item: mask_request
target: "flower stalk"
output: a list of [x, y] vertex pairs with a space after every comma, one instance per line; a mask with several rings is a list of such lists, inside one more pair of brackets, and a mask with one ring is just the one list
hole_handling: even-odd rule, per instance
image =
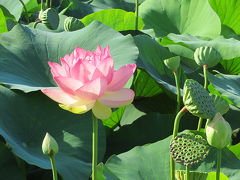
[[220, 175], [221, 161], [221, 156], [222, 152], [221, 154], [222, 150], [223, 149], [217, 149], [217, 167], [216, 176], [216, 180], [220, 180]]
[[190, 166], [186, 166], [186, 175], [185, 173], [186, 177], [185, 180], [189, 180], [190, 168]]
[[46, 0], [45, 5], [46, 8], [48, 8], [48, 0]]
[[140, 1], [136, 0], [135, 5], [135, 13], [136, 17], [135, 24], [135, 29], [137, 32], [138, 28], [138, 21], [139, 7], [138, 6], [139, 2]]
[[22, 4], [26, 14], [26, 19], [28, 24], [29, 22], [28, 12], [26, 7], [23, 1], [21, 0], [19, 0], [21, 4]]
[[[203, 65], [204, 80], [204, 89], [208, 90], [207, 89], [208, 83], [207, 70], [208, 66], [207, 65]], [[201, 131], [200, 130], [202, 126], [203, 119], [201, 116], [199, 119], [197, 131]]]
[[178, 71], [176, 70], [177, 71], [173, 71], [173, 72], [175, 79], [176, 86], [177, 90], [177, 105], [176, 112], [179, 112], [181, 103], [181, 100], [180, 87], [178, 75]]
[[[178, 113], [176, 116], [174, 123], [174, 126], [172, 138], [173, 140], [177, 135], [179, 128], [180, 121], [182, 117], [187, 111], [187, 109], [185, 105]], [[171, 180], [175, 180], [175, 163], [173, 159], [171, 153], [170, 155], [170, 166], [171, 176]]]
[[55, 162], [55, 158], [54, 155], [50, 155], [49, 158], [50, 156], [50, 160], [52, 168], [53, 180], [58, 180], [56, 166]]
[[43, 10], [43, 0], [41, 0], [41, 10]]
[[92, 141], [92, 180], [96, 180], [97, 174], [97, 169], [96, 171], [97, 165], [97, 154], [98, 150], [97, 152], [98, 140], [98, 119], [93, 115], [95, 114], [92, 114], [93, 126]]

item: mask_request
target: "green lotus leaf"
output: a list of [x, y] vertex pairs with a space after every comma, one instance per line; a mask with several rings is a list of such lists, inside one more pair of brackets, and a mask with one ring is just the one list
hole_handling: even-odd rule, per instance
[[25, 180], [24, 174], [23, 173], [19, 167], [17, 163], [16, 159], [12, 153], [11, 152], [10, 148], [6, 146], [6, 145], [1, 142], [0, 145], [0, 152], [1, 156], [0, 163], [0, 177], [1, 179], [16, 180], [16, 179], [21, 180]]
[[[222, 36], [220, 36], [212, 40], [202, 38], [193, 36], [188, 34], [179, 35], [171, 33], [169, 35], [162, 40], [161, 44], [170, 48], [173, 44], [174, 46], [178, 45], [178, 47], [177, 51], [173, 49], [173, 51], [171, 52], [178, 54], [177, 52], [178, 52], [187, 51], [184, 49], [188, 48], [187, 49], [193, 52], [192, 53], [193, 55], [196, 48], [207, 46], [212, 47], [218, 51], [221, 56], [223, 60], [234, 59], [232, 58], [240, 57], [240, 50], [239, 52], [240, 45], [240, 41], [237, 40], [232, 38], [228, 39], [226, 39]], [[193, 56], [194, 55], [191, 56], [189, 51], [185, 52], [185, 54], [181, 54], [188, 58]]]
[[[111, 156], [107, 161], [105, 165], [111, 173], [121, 180], [144, 179], [150, 180], [163, 179], [170, 180], [170, 173], [169, 146], [172, 136], [154, 143], [141, 146], [137, 146], [130, 150], [121, 154]], [[230, 180], [238, 179], [240, 176], [240, 160], [229, 150], [226, 147], [222, 152], [222, 158], [221, 172], [228, 176]], [[209, 154], [206, 159], [196, 166], [191, 166], [191, 171], [206, 172], [211, 172], [216, 170], [216, 154], [217, 152], [215, 148], [210, 148]], [[195, 131], [184, 131], [185, 134], [191, 132], [195, 134], [198, 134], [204, 137], [204, 133], [200, 133]], [[176, 170], [181, 169], [185, 169], [183, 165], [176, 164]], [[121, 169], [121, 171], [118, 170]]]
[[[3, 10], [5, 15], [5, 17], [7, 13], [7, 17], [10, 18], [14, 17], [15, 20], [18, 21], [21, 15], [23, 10], [23, 6], [19, 0], [10, 0], [12, 1], [6, 0], [0, 0], [0, 5], [1, 9], [3, 7], [4, 9]], [[25, 5], [27, 3], [31, 0], [22, 0]]]
[[240, 108], [240, 90], [239, 92], [240, 86], [239, 82], [240, 80], [240, 76], [236, 75], [232, 75], [218, 74], [218, 76], [215, 76], [210, 73], [208, 73], [208, 77], [210, 82], [211, 82], [213, 86], [217, 91], [221, 93], [221, 95], [226, 97], [229, 98], [230, 101], [234, 103], [233, 104], [239, 108]]
[[190, 34], [198, 36], [203, 36], [207, 37], [214, 38], [220, 35], [221, 30], [221, 26], [220, 19], [212, 9], [210, 5], [207, 0], [180, 0], [182, 1], [176, 0], [146, 0], [140, 5], [139, 10], [140, 16], [143, 20], [145, 24], [144, 29], [153, 29], [156, 37], [164, 37], [170, 33], [183, 34]]
[[1, 8], [0, 9], [0, 18], [1, 16], [0, 21], [0, 33], [3, 33], [8, 31], [5, 17]]
[[[54, 102], [40, 92], [36, 92], [25, 94], [22, 91], [14, 92], [2, 86], [0, 88], [0, 109], [1, 113], [0, 122], [0, 133], [12, 149], [13, 153], [25, 161], [29, 164], [37, 166], [44, 169], [51, 169], [49, 157], [43, 154], [41, 146], [46, 132], [49, 132], [56, 140], [59, 146], [59, 151], [55, 156], [56, 166], [59, 173], [65, 180], [69, 180], [88, 179], [91, 174], [92, 140], [92, 124], [91, 113], [86, 113], [82, 115], [75, 115], [59, 108], [57, 103]], [[99, 161], [101, 161], [105, 152], [105, 132], [101, 121], [99, 121], [99, 146], [98, 144], [99, 152]]]
[[[168, 49], [168, 48], [164, 47], [158, 43], [152, 38], [148, 36], [144, 35], [138, 35], [134, 37], [134, 39], [136, 44], [139, 49], [140, 56], [139, 57], [138, 63], [138, 67], [141, 67], [145, 69], [148, 73], [150, 75], [160, 84], [170, 91], [176, 94], [177, 94], [177, 91], [175, 85], [175, 81], [174, 76], [172, 71], [168, 69], [164, 63], [164, 60], [170, 58], [174, 56]], [[182, 88], [184, 82], [186, 78], [186, 76], [181, 67], [179, 67], [178, 71], [178, 75], [180, 80], [181, 86]]]
[[130, 35], [124, 36], [118, 32], [99, 22], [95, 21], [88, 26], [80, 30], [69, 33], [67, 32], [55, 33], [31, 29], [20, 25], [15, 26], [10, 32], [0, 34], [0, 82], [7, 84], [14, 89], [19, 89], [28, 92], [50, 87], [56, 86], [53, 80], [49, 67], [47, 63], [48, 61], [60, 63], [60, 57], [64, 57], [64, 55], [71, 53], [77, 45], [81, 48], [94, 51], [99, 43], [102, 48], [109, 45], [111, 55], [114, 61], [114, 67], [117, 69], [126, 64], [136, 63], [135, 61], [138, 56], [138, 50], [134, 43], [133, 39]]
[[[107, 10], [102, 10], [88, 15], [81, 19], [81, 22], [86, 26], [95, 20], [99, 21], [118, 31], [135, 30], [135, 21], [136, 17], [135, 13], [131, 12], [128, 12], [121, 9], [105, 9]], [[139, 16], [138, 21], [138, 30], [142, 30], [144, 26], [144, 22], [143, 21]]]
[[222, 24], [227, 26], [231, 28], [238, 34], [240, 34], [239, 23], [238, 23], [240, 20], [240, 2], [235, 0], [209, 0], [209, 2], [211, 6], [218, 15], [220, 19]]

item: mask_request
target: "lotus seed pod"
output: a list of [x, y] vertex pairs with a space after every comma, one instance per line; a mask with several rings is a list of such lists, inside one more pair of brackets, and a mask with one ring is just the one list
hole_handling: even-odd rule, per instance
[[176, 57], [172, 57], [168, 59], [166, 59], [164, 60], [164, 64], [172, 71], [176, 71], [178, 68], [180, 64], [180, 57], [178, 56], [174, 56]]
[[84, 27], [84, 25], [79, 19], [72, 17], [67, 17], [64, 22], [64, 30], [67, 31], [73, 31], [78, 30]]
[[183, 102], [189, 112], [196, 116], [201, 117], [207, 119], [212, 119], [215, 115], [217, 113], [215, 105], [211, 96], [209, 95], [208, 91], [205, 90], [202, 85], [201, 85], [197, 82], [191, 79], [187, 79], [185, 82], [183, 92]]
[[214, 103], [216, 107], [217, 112], [219, 112], [223, 115], [227, 113], [229, 110], [229, 104], [225, 99], [220, 96], [216, 95], [212, 95], [211, 93], [211, 97], [213, 98]]
[[212, 47], [211, 47], [205, 46], [207, 47], [200, 47], [195, 50], [194, 55], [194, 59], [197, 64], [202, 67], [203, 65], [207, 65], [209, 67], [213, 67], [219, 63], [221, 59], [222, 59], [220, 54], [217, 50]]
[[38, 16], [38, 19], [41, 19], [41, 17], [44, 11], [41, 9]]
[[58, 145], [55, 139], [48, 133], [46, 133], [46, 134], [43, 141], [42, 146], [42, 150], [43, 154], [51, 156], [56, 154], [58, 151]]
[[187, 166], [191, 165], [196, 164], [204, 159], [207, 155], [209, 151], [209, 145], [208, 145], [206, 140], [204, 139], [199, 135], [195, 135], [192, 133], [187, 133], [175, 137], [175, 138], [171, 140], [170, 145], [170, 153], [171, 153], [174, 160], [179, 163], [183, 165]]
[[206, 128], [206, 132], [207, 140], [210, 145], [219, 149], [221, 149], [230, 144], [231, 142], [232, 131], [231, 127], [228, 122], [224, 119], [220, 113], [217, 113], [213, 119], [207, 124]]
[[[206, 180], [208, 175], [208, 173], [206, 172], [201, 172], [191, 171], [189, 172], [189, 176], [188, 180]], [[186, 171], [184, 170], [176, 170], [175, 173], [177, 180], [186, 180], [186, 176], [185, 175]]]
[[50, 29], [53, 30], [57, 29], [57, 28], [59, 24], [59, 16], [55, 9], [51, 8], [49, 8], [47, 9], [41, 13], [40, 18], [39, 18], [42, 22], [44, 24]]

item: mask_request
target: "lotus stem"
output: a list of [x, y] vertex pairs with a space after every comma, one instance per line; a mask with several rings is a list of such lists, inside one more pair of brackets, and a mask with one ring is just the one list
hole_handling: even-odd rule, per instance
[[41, 0], [41, 10], [43, 10], [43, 0]]
[[136, 17], [135, 24], [135, 29], [137, 32], [138, 28], [138, 18], [139, 10], [138, 6], [139, 2], [140, 1], [136, 0], [135, 5], [135, 13]]
[[71, 7], [73, 3], [71, 1], [68, 6], [59, 13], [59, 15], [64, 15], [65, 12]]
[[38, 21], [36, 22], [34, 22], [33, 27], [34, 30], [39, 22], [40, 23], [39, 21]]
[[[179, 128], [180, 121], [182, 117], [187, 111], [187, 109], [185, 105], [178, 113], [176, 116], [174, 123], [174, 126], [172, 138], [173, 140], [177, 135]], [[175, 163], [173, 159], [171, 153], [170, 155], [170, 166], [171, 176], [171, 180], [175, 180]]]
[[45, 8], [48, 8], [48, 0], [46, 0], [45, 4]]
[[178, 75], [178, 71], [177, 70], [173, 72], [175, 79], [176, 86], [177, 90], [177, 105], [176, 112], [179, 112], [181, 104], [181, 100], [180, 87]]
[[220, 180], [220, 175], [221, 161], [221, 155], [222, 149], [217, 149], [217, 167], [216, 176], [216, 180]]
[[52, 0], [50, 0], [50, 9], [52, 6]]
[[[207, 65], [203, 65], [204, 80], [204, 89], [208, 90], [207, 89], [208, 83], [207, 70], [208, 66]], [[197, 131], [201, 131], [200, 130], [202, 126], [202, 123], [203, 119], [201, 116], [199, 119]]]
[[204, 89], [208, 90], [207, 89], [208, 83], [207, 70], [208, 66], [207, 65], [203, 65], [204, 81]]
[[186, 170], [185, 177], [186, 175], [185, 180], [189, 180], [190, 166], [186, 166]]
[[21, 4], [22, 4], [26, 14], [26, 19], [28, 24], [29, 22], [28, 12], [26, 7], [23, 1], [21, 0], [19, 0]]
[[95, 114], [92, 114], [93, 124], [92, 142], [92, 180], [96, 180], [97, 176], [97, 169], [96, 171], [97, 165], [97, 154], [98, 138], [98, 119], [93, 115]]
[[50, 155], [49, 158], [50, 156], [50, 160], [52, 168], [53, 180], [58, 180], [57, 172], [56, 168], [55, 159], [54, 155]]
[[203, 118], [201, 116], [199, 119], [197, 131], [200, 131], [202, 126]]

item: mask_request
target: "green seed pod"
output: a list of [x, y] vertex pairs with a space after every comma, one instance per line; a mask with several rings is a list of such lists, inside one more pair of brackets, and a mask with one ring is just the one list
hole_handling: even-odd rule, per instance
[[217, 113], [215, 105], [211, 96], [210, 97], [208, 91], [205, 90], [202, 85], [201, 85], [197, 82], [191, 79], [187, 79], [185, 82], [183, 92], [183, 102], [189, 112], [196, 116], [201, 117], [207, 119], [212, 119], [215, 115]]
[[41, 9], [38, 16], [38, 19], [41, 19], [41, 17], [44, 11]]
[[[208, 173], [206, 172], [202, 172], [190, 171], [189, 174], [189, 179], [187, 180], [206, 180], [208, 175]], [[184, 170], [176, 170], [175, 173], [177, 180], [186, 180], [186, 174], [185, 176], [186, 171]]]
[[195, 50], [194, 55], [194, 59], [197, 64], [202, 67], [203, 65], [207, 65], [209, 68], [212, 67], [213, 67], [219, 63], [221, 59], [222, 59], [220, 54], [217, 50], [212, 47], [205, 46], [207, 47], [200, 47]]
[[72, 17], [67, 17], [64, 21], [64, 30], [67, 31], [73, 31], [78, 30], [84, 27], [84, 25], [79, 19]]
[[164, 64], [172, 71], [176, 71], [178, 68], [180, 64], [180, 57], [178, 56], [174, 56], [176, 57], [172, 57], [168, 59], [166, 59], [164, 60]]
[[48, 133], [46, 133], [46, 134], [43, 141], [42, 146], [42, 150], [43, 154], [51, 156], [56, 154], [58, 151], [58, 145], [55, 139]]
[[204, 139], [199, 135], [195, 135], [192, 133], [186, 133], [188, 134], [183, 134], [175, 137], [175, 138], [171, 140], [170, 145], [170, 153], [171, 153], [174, 160], [179, 163], [183, 165], [188, 166], [194, 164], [196, 164], [204, 159], [207, 155], [209, 151], [209, 145], [208, 145], [206, 140]]
[[229, 110], [229, 103], [223, 98], [221, 96], [215, 95], [210, 94], [210, 95], [213, 99], [214, 100], [214, 104], [215, 104], [217, 112], [220, 112], [222, 116], [223, 115], [226, 114]]
[[219, 149], [221, 149], [230, 144], [231, 143], [232, 131], [231, 127], [228, 122], [224, 119], [220, 113], [217, 113], [213, 119], [207, 124], [206, 128], [206, 132], [207, 140], [210, 145]]
[[55, 9], [51, 8], [49, 8], [47, 9], [41, 13], [39, 18], [42, 22], [44, 24], [50, 29], [53, 30], [57, 29], [57, 28], [59, 24], [59, 16]]

